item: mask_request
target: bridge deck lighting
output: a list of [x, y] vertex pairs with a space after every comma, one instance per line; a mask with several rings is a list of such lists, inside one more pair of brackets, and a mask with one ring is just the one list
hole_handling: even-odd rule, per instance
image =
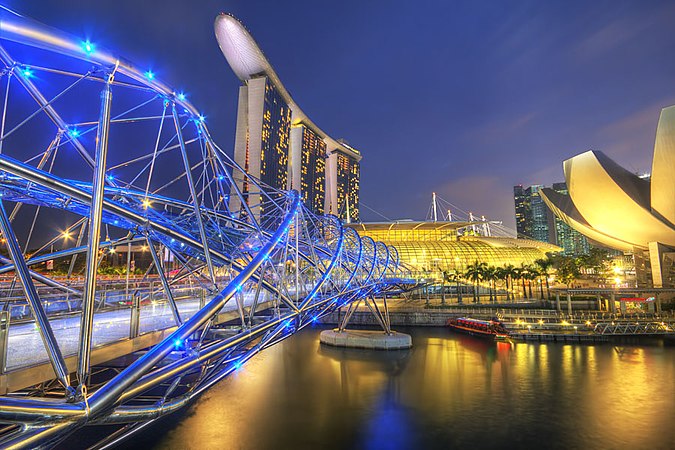
[[155, 75], [151, 70], [149, 70], [144, 73], [147, 79], [152, 80], [154, 79]]
[[150, 207], [151, 205], [151, 203], [147, 198], [143, 200], [142, 203], [143, 208], [146, 209]]
[[177, 95], [177, 98], [182, 101], [185, 100], [186, 96], [186, 95], [182, 92]]

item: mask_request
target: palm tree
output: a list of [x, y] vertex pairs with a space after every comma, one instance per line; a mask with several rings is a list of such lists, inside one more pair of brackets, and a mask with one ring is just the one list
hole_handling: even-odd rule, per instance
[[509, 292], [513, 290], [513, 279], [517, 277], [517, 269], [511, 264], [506, 264], [504, 268], [506, 279], [507, 298], [505, 299], [508, 301], [514, 298], [514, 294], [511, 292]]
[[538, 276], [538, 274], [535, 266], [531, 265], [526, 265], [525, 270], [523, 284], [526, 279], [527, 281], [528, 295], [527, 299], [533, 299], [532, 288], [532, 283]]
[[444, 306], [445, 304], [445, 282], [447, 278], [447, 273], [446, 271], [442, 271], [441, 282], [441, 305]]
[[[493, 303], [493, 291], [496, 291], [496, 288], [493, 289], [496, 278], [496, 268], [493, 266], [485, 266], [483, 272], [483, 279], [488, 282], [489, 290], [489, 301]], [[496, 297], [496, 293], [495, 295], [494, 297]]]
[[451, 273], [445, 272], [444, 273], [444, 274], [446, 281], [456, 283], [456, 288], [458, 299], [458, 304], [462, 304], [462, 297], [460, 287], [460, 282], [462, 278], [460, 271], [456, 271]]
[[498, 292], [496, 288], [496, 280], [504, 280], [504, 281], [506, 285], [507, 293], [507, 297], [508, 295], [508, 275], [506, 269], [503, 267], [498, 267], [496, 268], [495, 269], [495, 302], [499, 301], [498, 300]]
[[533, 298], [532, 293], [531, 283], [536, 280], [540, 281], [539, 282], [540, 292], [541, 299], [543, 299], [543, 286], [540, 279], [541, 275], [541, 271], [539, 269], [536, 265], [531, 265], [528, 270], [529, 274], [528, 275], [530, 297]]
[[545, 280], [547, 296], [547, 299], [550, 300], [550, 291], [549, 280], [550, 270], [553, 266], [553, 261], [547, 256], [546, 258], [542, 258], [535, 260], [535, 264], [541, 269], [541, 273]]
[[478, 282], [482, 279], [483, 275], [484, 269], [487, 265], [486, 263], [480, 263], [476, 260], [473, 264], [468, 265], [465, 273], [465, 277], [473, 282], [473, 293], [474, 303], [480, 303], [480, 293], [478, 287]]
[[520, 275], [522, 284], [523, 293], [523, 297], [528, 299], [532, 297], [531, 288], [528, 281], [529, 291], [529, 297], [526, 289], [526, 285], [525, 281], [529, 279], [531, 268], [531, 266], [524, 263], [521, 263], [520, 271]]

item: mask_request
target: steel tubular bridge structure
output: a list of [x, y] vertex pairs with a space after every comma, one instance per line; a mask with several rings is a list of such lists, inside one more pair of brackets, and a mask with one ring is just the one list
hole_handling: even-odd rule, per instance
[[[95, 445], [100, 448], [113, 445], [157, 419], [182, 407], [258, 353], [336, 309], [412, 283], [400, 267], [396, 250], [359, 235], [332, 216], [316, 216], [306, 209], [296, 192], [274, 190], [246, 174], [212, 139], [204, 118], [182, 93], [159, 81], [153, 72], [143, 70], [87, 40], [81, 40], [2, 8], [0, 12], [0, 220], [3, 248], [0, 252], [0, 283], [18, 296], [2, 298], [2, 321], [13, 320], [12, 307], [23, 306], [45, 352], [51, 379], [0, 396], [0, 447], [55, 446], [85, 425], [113, 427], [108, 437]], [[101, 282], [97, 273], [115, 248], [126, 248], [126, 293], [132, 300], [125, 314], [132, 327], [128, 339], [139, 336], [139, 310], [150, 299], [170, 312], [166, 335], [159, 342], [134, 354], [128, 365], [92, 364], [95, 340], [107, 331], [98, 324]], [[77, 352], [68, 351], [53, 329], [54, 315], [45, 306], [44, 293], [69, 299], [69, 311], [78, 322], [72, 333]], [[187, 284], [202, 293], [197, 308], [187, 313], [176, 295], [176, 288]], [[143, 246], [152, 258], [145, 273], [133, 274], [130, 246]], [[225, 306], [235, 304], [235, 325], [222, 326], [215, 319]], [[157, 292], [134, 291], [133, 280], [156, 280]], [[257, 218], [247, 201], [254, 192], [262, 200]], [[44, 270], [46, 262], [63, 267], [57, 278]], [[230, 211], [230, 197], [239, 196], [240, 210]]]

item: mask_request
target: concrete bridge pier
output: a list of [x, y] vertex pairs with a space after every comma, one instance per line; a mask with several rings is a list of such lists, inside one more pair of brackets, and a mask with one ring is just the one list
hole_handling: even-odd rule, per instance
[[[325, 330], [320, 333], [320, 342], [324, 344], [338, 347], [380, 350], [389, 350], [408, 349], [412, 347], [412, 340], [410, 335], [391, 330], [391, 325], [387, 303], [386, 294], [383, 298], [382, 309], [377, 305], [374, 296], [365, 298], [349, 305], [345, 315], [338, 327], [332, 330]], [[382, 328], [382, 330], [350, 330], [346, 328], [351, 318], [363, 301]]]

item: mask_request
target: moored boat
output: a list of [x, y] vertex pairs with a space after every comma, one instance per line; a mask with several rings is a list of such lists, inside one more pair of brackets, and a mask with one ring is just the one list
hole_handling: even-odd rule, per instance
[[503, 340], [508, 339], [509, 333], [504, 326], [499, 320], [481, 320], [463, 317], [461, 318], [451, 318], [445, 324], [453, 331], [494, 340]]

